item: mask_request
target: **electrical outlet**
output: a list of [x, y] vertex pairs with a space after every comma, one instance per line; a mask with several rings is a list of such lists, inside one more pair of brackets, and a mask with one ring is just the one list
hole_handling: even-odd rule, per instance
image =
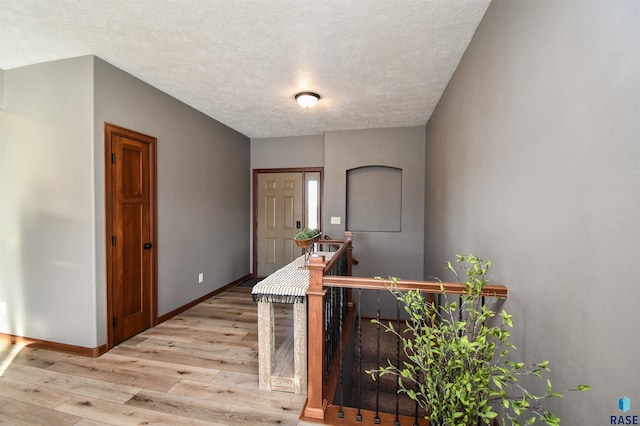
[[204, 281], [204, 273], [200, 273], [199, 276], [199, 283], [203, 283]]
[[341, 224], [341, 217], [333, 217], [332, 215], [330, 224], [337, 224], [337, 225]]

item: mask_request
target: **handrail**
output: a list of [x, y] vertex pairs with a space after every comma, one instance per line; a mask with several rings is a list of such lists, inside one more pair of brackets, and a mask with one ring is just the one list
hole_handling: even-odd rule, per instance
[[[327, 262], [323, 255], [312, 255], [306, 265], [309, 272], [309, 285], [307, 293], [308, 303], [308, 378], [307, 401], [303, 412], [303, 416], [311, 419], [324, 420], [328, 404], [325, 389], [324, 377], [325, 329], [325, 296], [329, 287], [357, 289], [385, 290], [391, 288], [391, 281], [372, 278], [356, 277], [351, 277], [352, 255], [352, 232], [345, 232], [345, 241], [326, 240], [319, 243], [340, 244], [339, 248]], [[466, 294], [465, 284], [448, 282], [409, 280], [398, 280], [393, 286], [400, 291], [417, 290], [431, 294]], [[485, 285], [479, 295], [504, 299], [508, 296], [508, 288], [502, 285]], [[346, 250], [348, 258], [348, 271], [347, 276], [325, 275], [335, 264]]]
[[[316, 244], [320, 245], [327, 244], [338, 248], [345, 242], [342, 240], [337, 240], [333, 239], [325, 234], [324, 237], [317, 241]], [[351, 261], [352, 265], [356, 265], [360, 262], [354, 258], [352, 258]], [[352, 232], [351, 235], [353, 236]]]
[[325, 264], [324, 270], [329, 271], [342, 255], [346, 251], [348, 251], [349, 261], [348, 259], [349, 271], [350, 276], [351, 258], [352, 260], [351, 254], [353, 233], [348, 230], [345, 234], [345, 241], [333, 240], [320, 240], [316, 243], [321, 244], [334, 244], [339, 245], [338, 249], [333, 255]]
[[338, 246], [342, 245], [344, 242], [344, 240], [325, 239], [321, 239], [317, 241], [316, 240], [316, 244], [332, 244]]
[[332, 256], [325, 264], [325, 271], [327, 271], [331, 269], [338, 260], [343, 253], [347, 250], [347, 244], [342, 244], [341, 246]]
[[307, 403], [304, 410], [304, 417], [316, 419], [324, 419], [327, 402], [323, 393], [324, 365], [325, 341], [324, 337], [325, 313], [325, 297], [326, 291], [323, 287], [323, 277], [339, 259], [346, 249], [347, 257], [347, 275], [351, 275], [352, 261], [352, 232], [345, 232], [345, 239], [338, 251], [333, 255], [330, 261], [325, 262], [325, 257], [321, 255], [312, 255], [306, 265], [309, 272], [309, 284], [307, 292], [308, 304], [308, 360]]
[[[427, 293], [440, 294], [467, 294], [464, 284], [458, 283], [431, 281], [403, 280], [399, 280], [392, 286], [401, 291], [416, 290], [420, 290]], [[357, 289], [383, 290], [388, 289], [391, 285], [389, 280], [381, 280], [373, 278], [334, 276], [325, 276], [322, 284], [326, 287], [337, 287]], [[481, 296], [503, 298], [507, 298], [508, 288], [502, 285], [485, 285], [480, 293]]]

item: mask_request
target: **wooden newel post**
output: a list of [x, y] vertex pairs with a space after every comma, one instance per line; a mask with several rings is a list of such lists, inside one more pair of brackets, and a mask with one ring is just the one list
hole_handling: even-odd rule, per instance
[[316, 419], [324, 419], [327, 402], [323, 397], [324, 353], [324, 330], [325, 296], [326, 290], [323, 289], [323, 279], [325, 263], [325, 258], [321, 255], [312, 255], [306, 265], [309, 270], [309, 286], [307, 291], [308, 303], [308, 377], [307, 400], [304, 416]]

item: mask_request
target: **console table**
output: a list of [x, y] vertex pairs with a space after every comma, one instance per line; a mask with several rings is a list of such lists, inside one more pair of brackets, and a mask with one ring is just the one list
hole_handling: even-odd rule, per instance
[[[302, 255], [287, 265], [268, 276], [252, 288], [252, 298], [258, 304], [258, 346], [259, 368], [259, 389], [292, 392], [299, 394], [306, 394], [307, 390], [307, 314], [306, 293], [309, 283], [309, 273]], [[293, 377], [276, 375], [274, 303], [293, 304], [293, 310]], [[316, 254], [325, 256], [325, 260], [329, 260], [334, 252], [317, 252]]]

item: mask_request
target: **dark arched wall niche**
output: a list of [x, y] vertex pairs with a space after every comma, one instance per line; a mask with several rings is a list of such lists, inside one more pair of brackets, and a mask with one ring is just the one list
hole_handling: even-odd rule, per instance
[[401, 232], [402, 228], [402, 169], [388, 166], [365, 166], [347, 170], [346, 193], [347, 197], [346, 210], [346, 228], [351, 231], [358, 232]]

